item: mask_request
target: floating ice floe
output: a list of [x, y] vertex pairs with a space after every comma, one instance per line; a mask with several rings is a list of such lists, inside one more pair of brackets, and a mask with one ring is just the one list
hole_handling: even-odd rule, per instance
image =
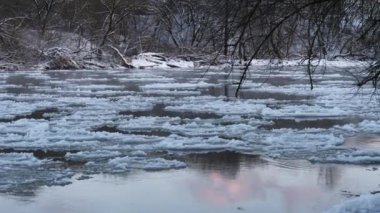
[[325, 212], [326, 213], [375, 213], [380, 212], [380, 194], [377, 194], [373, 195], [362, 195], [362, 196], [350, 199], [336, 206]]
[[363, 164], [361, 165], [370, 164], [380, 164], [380, 151], [368, 150], [350, 150], [348, 151], [344, 151], [343, 153], [337, 152], [332, 155], [325, 157], [313, 157], [309, 159], [312, 162], [333, 163], [354, 164]]
[[365, 120], [357, 124], [348, 124], [337, 128], [352, 132], [354, 133], [357, 132], [376, 133], [379, 133], [380, 127], [380, 120]]
[[[318, 65], [332, 67], [346, 68], [347, 67], [364, 67], [369, 65], [369, 62], [362, 61], [348, 60], [327, 60], [324, 59], [320, 60], [312, 60], [311, 63], [314, 66]], [[252, 61], [251, 65], [256, 66], [266, 66], [270, 65], [275, 66], [294, 66], [307, 65], [309, 61], [305, 60], [271, 60], [261, 59], [257, 59]]]
[[186, 164], [182, 162], [175, 160], [168, 160], [161, 158], [157, 158], [135, 157], [130, 157], [126, 156], [128, 157], [120, 157], [109, 160], [108, 165], [112, 167], [117, 171], [121, 172], [122, 171], [127, 171], [131, 169], [141, 169], [150, 171], [153, 170], [157, 170], [176, 169], [185, 168]]
[[71, 159], [96, 159], [98, 160], [102, 158], [108, 158], [117, 157], [121, 155], [122, 154], [118, 151], [96, 150], [98, 151], [83, 151], [75, 153], [67, 153], [65, 156], [66, 158]]
[[14, 166], [23, 166], [27, 167], [38, 166], [42, 165], [44, 162], [43, 160], [40, 160], [35, 157], [34, 157], [32, 153], [0, 153], [0, 161], [1, 169], [11, 168]]

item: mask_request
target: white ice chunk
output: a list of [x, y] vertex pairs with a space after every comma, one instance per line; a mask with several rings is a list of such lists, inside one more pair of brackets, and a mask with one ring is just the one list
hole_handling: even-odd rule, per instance
[[355, 198], [350, 199], [341, 203], [327, 211], [324, 213], [375, 213], [380, 212], [380, 194], [375, 194], [377, 195], [365, 195]]
[[131, 169], [155, 170], [177, 169], [183, 168], [186, 167], [186, 164], [182, 162], [175, 160], [168, 160], [161, 158], [155, 158], [135, 157], [131, 157], [125, 156], [127, 157], [120, 157], [109, 160], [108, 164], [119, 170], [124, 171]]

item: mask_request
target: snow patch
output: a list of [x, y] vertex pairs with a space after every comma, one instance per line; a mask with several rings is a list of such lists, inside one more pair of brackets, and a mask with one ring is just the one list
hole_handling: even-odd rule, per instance
[[168, 58], [161, 53], [141, 53], [133, 58], [132, 61], [131, 65], [138, 68], [165, 68], [163, 69], [170, 68], [194, 68], [194, 62], [181, 60], [176, 58]]

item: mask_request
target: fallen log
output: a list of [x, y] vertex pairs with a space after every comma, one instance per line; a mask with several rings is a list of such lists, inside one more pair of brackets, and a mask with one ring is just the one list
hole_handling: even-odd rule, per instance
[[121, 59], [123, 62], [123, 66], [127, 67], [126, 68], [132, 69], [136, 68], [134, 66], [130, 64], [120, 51], [115, 47], [111, 45], [109, 45], [107, 46], [114, 50]]

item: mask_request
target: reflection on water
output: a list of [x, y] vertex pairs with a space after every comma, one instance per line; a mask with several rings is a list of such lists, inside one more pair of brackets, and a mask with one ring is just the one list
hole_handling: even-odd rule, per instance
[[6, 123], [13, 122], [24, 119], [32, 119], [39, 120], [43, 119], [47, 120], [51, 119], [49, 115], [58, 113], [60, 112], [58, 108], [45, 108], [47, 109], [36, 110], [31, 113], [32, 114], [22, 115], [18, 115], [11, 119], [0, 119], [0, 123]]
[[121, 130], [114, 126], [104, 125], [106, 126], [101, 126], [94, 129], [95, 132], [104, 132], [113, 133], [128, 134], [139, 135], [148, 136], [152, 136], [167, 137], [171, 135], [171, 133], [172, 132], [159, 129], [153, 130], [155, 129], [147, 130], [134, 130], [136, 131], [129, 130], [127, 131]]
[[349, 118], [345, 118], [335, 119], [329, 118], [310, 120], [306, 120], [284, 119], [273, 119], [271, 120], [271, 124], [261, 126], [261, 128], [269, 130], [274, 129], [288, 128], [295, 129], [300, 129], [315, 128], [326, 129], [331, 128], [335, 126], [340, 125], [342, 126], [348, 124], [353, 123], [355, 124], [360, 122], [364, 119], [353, 117]]
[[41, 79], [37, 79], [29, 77], [28, 77], [25, 75], [15, 75], [7, 78], [6, 81], [7, 84], [16, 85], [36, 86], [40, 86], [45, 84], [45, 81]]
[[136, 117], [144, 117], [148, 116], [159, 117], [178, 117], [182, 119], [193, 119], [197, 118], [204, 119], [217, 119], [223, 117], [214, 113], [204, 112], [197, 112], [187, 111], [181, 112], [169, 111], [165, 109], [166, 105], [164, 104], [157, 104], [152, 108], [154, 109], [143, 111], [124, 111], [119, 113], [122, 115], [130, 115]]
[[[283, 212], [287, 213], [300, 212], [320, 212], [345, 199], [343, 193], [361, 194], [370, 192], [375, 189], [379, 189], [380, 171], [370, 171], [363, 167], [358, 166], [326, 165], [311, 164], [304, 161], [297, 161], [279, 162], [263, 159], [257, 156], [242, 155], [230, 151], [226, 152], [191, 154], [184, 157], [189, 165], [189, 169], [157, 172], [150, 172], [135, 171], [124, 176], [110, 175], [96, 175], [91, 179], [80, 180], [79, 175], [73, 178], [73, 184], [63, 187], [42, 187], [30, 202], [12, 198], [5, 195], [0, 196], [0, 206], [10, 212], [46, 213], [51, 212], [85, 212], [98, 213], [107, 211], [115, 213], [122, 212], [235, 212], [243, 211], [250, 212]], [[356, 182], [358, 178], [362, 182]]]
[[223, 152], [215, 152], [195, 154], [191, 154], [187, 155], [186, 160], [190, 166], [190, 167], [200, 171], [205, 172], [212, 173], [217, 172], [221, 175], [226, 178], [233, 179], [237, 176], [242, 166], [249, 167], [264, 165], [267, 163], [263, 159], [258, 156], [254, 155], [243, 155], [236, 152], [230, 151], [225, 151]]
[[347, 138], [344, 145], [345, 147], [358, 148], [363, 148], [375, 150], [380, 150], [380, 135], [358, 135], [356, 136]]
[[239, 209], [250, 210], [259, 210], [261, 205], [266, 206], [266, 212], [318, 212], [327, 208], [341, 199], [343, 189], [351, 190], [362, 193], [372, 189], [365, 186], [379, 187], [375, 175], [368, 172], [369, 177], [364, 178], [370, 182], [366, 184], [357, 184], [353, 177], [362, 178], [366, 175], [361, 173], [364, 168], [358, 167], [344, 167], [340, 165], [312, 165], [306, 162], [302, 161], [277, 162], [264, 160], [257, 156], [239, 156], [232, 152], [223, 152], [194, 155], [189, 156], [190, 161], [195, 169], [200, 171], [201, 176], [190, 182], [191, 193], [201, 202], [216, 206], [227, 206], [232, 205], [239, 206]]
[[318, 182], [327, 189], [333, 190], [336, 187], [337, 181], [338, 183], [340, 178], [341, 172], [339, 168], [339, 167], [332, 165], [323, 165], [325, 166], [320, 166], [318, 176]]
[[[334, 190], [334, 182], [339, 182], [339, 171], [334, 167], [328, 167], [322, 166], [315, 168], [311, 168], [311, 165], [305, 162], [295, 161], [283, 162], [267, 161], [258, 156], [243, 155], [233, 152], [227, 151], [228, 152], [196, 154], [191, 154], [187, 158], [191, 166], [202, 174], [203, 179], [198, 179], [190, 182], [191, 193], [201, 202], [206, 202], [215, 205], [233, 205], [246, 202], [261, 203], [273, 202], [274, 207], [279, 203], [284, 203], [280, 211], [274, 210], [276, 212], [298, 212], [303, 208], [308, 209], [308, 202], [311, 206], [313, 202], [322, 198], [324, 188]], [[309, 181], [316, 179], [314, 183]], [[320, 187], [321, 182], [325, 186]], [[245, 209], [243, 206], [238, 208]], [[305, 206], [299, 203], [307, 204]], [[311, 172], [312, 175], [307, 174]]]
[[255, 82], [264, 84], [265, 83], [270, 84], [274, 86], [284, 86], [294, 84], [303, 84], [307, 85], [309, 84], [308, 80], [304, 78], [298, 79], [288, 77], [284, 77], [276, 76], [276, 74], [272, 74], [271, 76], [263, 77], [257, 77], [252, 80]]
[[[295, 101], [308, 100], [312, 98], [311, 96], [301, 95], [288, 94], [277, 92], [266, 92], [258, 91], [244, 90], [244, 89], [239, 92], [238, 97], [238, 98], [243, 99], [273, 99], [278, 100]], [[222, 86], [216, 87], [210, 87], [206, 89], [202, 90], [201, 94], [203, 95], [220, 96], [224, 96], [228, 98], [235, 97], [235, 94], [237, 86], [235, 85], [231, 85], [227, 84]]]

